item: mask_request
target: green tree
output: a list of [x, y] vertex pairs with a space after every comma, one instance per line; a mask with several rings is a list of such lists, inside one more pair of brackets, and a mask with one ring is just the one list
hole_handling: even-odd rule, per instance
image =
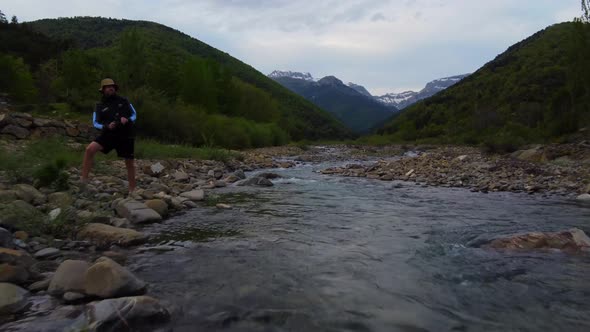
[[590, 0], [581, 0], [582, 10], [583, 13], [582, 20], [586, 22], [590, 22]]
[[120, 83], [127, 88], [132, 89], [142, 86], [145, 82], [146, 78], [146, 73], [147, 53], [145, 37], [139, 29], [134, 28], [126, 31], [122, 34], [119, 43], [118, 52], [119, 58], [118, 75]]
[[8, 23], [7, 19], [5, 15], [1, 10], [0, 13], [0, 24], [4, 24]]
[[188, 103], [202, 106], [209, 112], [217, 112], [217, 97], [216, 74], [217, 68], [214, 62], [196, 57], [192, 57], [181, 67], [180, 90], [180, 96], [182, 100]]
[[18, 24], [18, 20], [17, 16], [13, 15], [11, 19], [11, 24]]
[[34, 84], [34, 80], [28, 67], [21, 58], [16, 58], [12, 56], [0, 54], [0, 90], [8, 93], [10, 97], [17, 101], [24, 102], [33, 101], [37, 94]]

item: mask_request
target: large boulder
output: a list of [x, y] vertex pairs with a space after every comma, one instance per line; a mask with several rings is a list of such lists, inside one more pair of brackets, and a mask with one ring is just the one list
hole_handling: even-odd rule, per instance
[[204, 191], [200, 189], [190, 191], [181, 193], [180, 196], [188, 199], [191, 201], [200, 201], [204, 200], [205, 196], [205, 195]]
[[27, 298], [29, 294], [27, 290], [12, 284], [8, 283], [0, 282], [0, 315], [5, 314], [10, 314], [19, 312], [27, 306], [28, 302]]
[[79, 239], [88, 240], [100, 246], [109, 246], [115, 244], [124, 247], [143, 243], [147, 240], [147, 236], [142, 233], [131, 229], [121, 228], [99, 223], [91, 223], [86, 225], [78, 232], [77, 237]]
[[511, 237], [495, 239], [486, 246], [488, 247], [498, 249], [559, 249], [569, 251], [576, 251], [590, 248], [590, 239], [582, 230], [574, 228], [566, 231], [551, 233], [534, 232], [525, 234], [517, 235]]
[[51, 281], [48, 290], [50, 294], [60, 296], [67, 292], [83, 292], [85, 289], [85, 274], [90, 265], [87, 262], [78, 260], [67, 260], [60, 264]]
[[521, 160], [533, 162], [543, 162], [547, 161], [547, 157], [543, 146], [536, 146], [526, 150], [520, 150], [513, 153], [510, 155], [514, 158]]
[[29, 276], [29, 273], [25, 267], [18, 265], [13, 265], [5, 263], [1, 263], [0, 266], [0, 282], [5, 282], [17, 284], [21, 284], [28, 280]]
[[109, 298], [143, 294], [146, 288], [146, 283], [136, 277], [126, 269], [111, 259], [106, 257], [101, 257], [85, 272], [85, 293], [91, 295], [103, 298]]
[[13, 189], [18, 198], [29, 203], [36, 205], [44, 204], [47, 200], [46, 196], [34, 187], [30, 185], [26, 184], [16, 184]]
[[154, 298], [147, 296], [137, 296], [135, 297], [125, 297], [114, 299], [109, 299], [90, 303], [86, 305], [86, 319], [87, 329], [91, 331], [120, 331], [133, 329], [139, 331], [152, 329], [154, 325], [168, 321], [171, 318], [169, 312]]
[[162, 216], [152, 209], [148, 208], [144, 203], [131, 199], [126, 199], [119, 202], [116, 206], [116, 211], [119, 216], [126, 218], [131, 222], [135, 224], [142, 224], [147, 223], [158, 222], [162, 220]]
[[7, 204], [0, 204], [0, 226], [10, 230], [23, 229], [33, 222], [42, 220], [46, 218], [46, 216], [30, 204], [22, 200], [18, 200]]

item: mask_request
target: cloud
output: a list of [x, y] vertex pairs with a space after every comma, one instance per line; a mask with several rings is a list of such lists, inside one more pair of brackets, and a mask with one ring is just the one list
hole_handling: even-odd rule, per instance
[[118, 0], [82, 1], [64, 0], [56, 2], [25, 0], [0, 0], [0, 8], [9, 15], [16, 14], [22, 21], [48, 17], [87, 15], [150, 20], [172, 26], [236, 57], [265, 73], [278, 69], [309, 71], [316, 76], [335, 75], [343, 80], [363, 84], [372, 91], [397, 90], [404, 87], [419, 87], [434, 78], [473, 71], [516, 42], [551, 24], [579, 16], [579, 0], [506, 0], [484, 1], [462, 0], [297, 0], [202, 0], [198, 1], [180, 0]]

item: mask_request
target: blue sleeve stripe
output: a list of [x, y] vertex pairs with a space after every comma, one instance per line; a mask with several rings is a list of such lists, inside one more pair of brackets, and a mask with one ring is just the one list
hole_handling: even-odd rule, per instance
[[93, 115], [93, 124], [95, 128], [101, 130], [103, 129], [103, 125], [97, 122], [96, 119], [96, 112], [94, 112]]
[[136, 111], [131, 103], [129, 104], [132, 112], [132, 114], [130, 118], [131, 121], [134, 122], [136, 121], [137, 115]]

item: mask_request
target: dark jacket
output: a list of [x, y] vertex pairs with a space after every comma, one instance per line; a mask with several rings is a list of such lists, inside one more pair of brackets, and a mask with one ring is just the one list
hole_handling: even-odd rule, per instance
[[[135, 137], [135, 123], [137, 116], [136, 111], [127, 99], [118, 95], [114, 95], [109, 97], [103, 97], [100, 102], [96, 104], [95, 110], [93, 116], [93, 123], [94, 127], [105, 132], [115, 134], [119, 136]], [[130, 122], [123, 126], [120, 122], [121, 117], [126, 117]], [[109, 130], [108, 125], [112, 122], [117, 122], [117, 127], [113, 130]]]

